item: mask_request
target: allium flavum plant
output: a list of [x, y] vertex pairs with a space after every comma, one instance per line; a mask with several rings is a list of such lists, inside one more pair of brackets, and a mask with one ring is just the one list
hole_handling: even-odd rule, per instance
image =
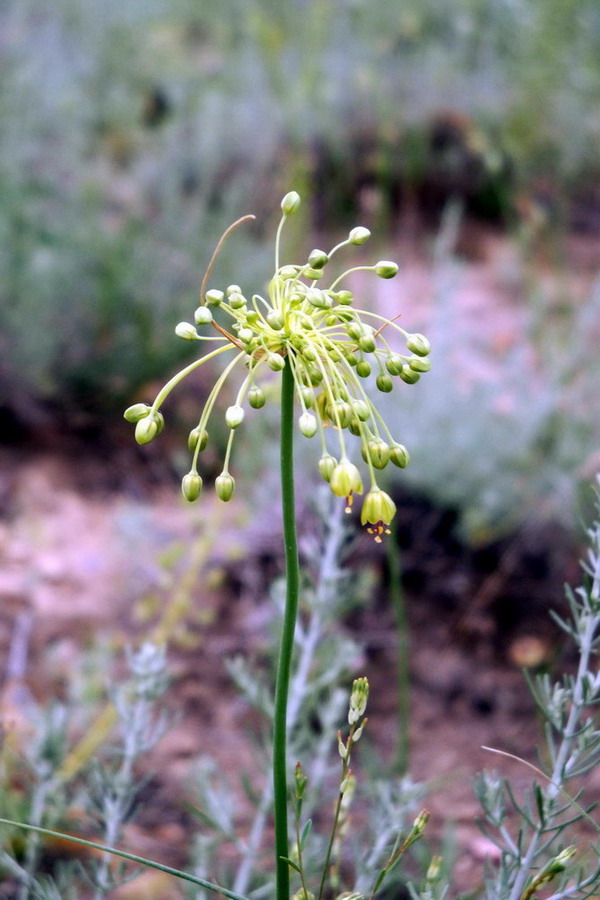
[[[357, 467], [350, 461], [346, 439], [347, 431], [360, 439], [362, 456], [368, 471], [369, 489], [362, 504], [361, 521], [380, 543], [395, 513], [395, 503], [377, 484], [377, 473], [390, 462], [402, 468], [410, 461], [406, 448], [396, 441], [362, 384], [373, 374], [377, 388], [383, 392], [392, 392], [395, 378], [412, 385], [430, 368], [428, 340], [421, 334], [409, 334], [394, 321], [355, 306], [352, 292], [340, 286], [349, 273], [365, 269], [387, 279], [395, 276], [399, 266], [389, 261], [348, 269], [327, 287], [321, 287], [330, 259], [347, 245], [363, 245], [371, 235], [366, 227], [354, 227], [347, 238], [327, 253], [315, 248], [304, 263], [280, 265], [280, 241], [283, 224], [299, 207], [300, 196], [292, 191], [281, 200], [283, 215], [276, 234], [275, 271], [268, 287], [267, 298], [255, 293], [249, 300], [239, 285], [231, 284], [225, 290], [204, 288], [221, 243], [237, 225], [253, 217], [240, 218], [225, 232], [210, 263], [200, 291], [201, 304], [195, 312], [194, 323], [180, 322], [175, 331], [181, 339], [213, 342], [220, 345], [178, 373], [162, 389], [151, 406], [139, 403], [126, 410], [125, 418], [136, 424], [135, 436], [139, 444], [146, 444], [160, 433], [164, 424], [160, 408], [172, 389], [189, 373], [222, 353], [234, 354], [214, 385], [188, 442], [192, 455], [191, 467], [181, 483], [185, 499], [195, 501], [201, 493], [202, 479], [198, 472], [199, 454], [207, 447], [209, 421], [220, 391], [230, 374], [241, 364], [247, 369], [234, 402], [224, 413], [230, 431], [223, 468], [214, 485], [219, 498], [228, 502], [236, 486], [229, 464], [235, 433], [245, 418], [245, 403], [257, 410], [266, 403], [265, 382], [289, 365], [300, 412], [297, 425], [307, 439], [318, 434], [322, 449], [318, 470], [336, 496], [345, 497], [349, 513], [354, 494], [363, 494], [363, 480]], [[393, 349], [388, 340], [400, 334], [409, 352], [402, 354]], [[325, 432], [330, 432], [337, 446], [331, 453]], [[220, 310], [220, 323], [213, 317]]]

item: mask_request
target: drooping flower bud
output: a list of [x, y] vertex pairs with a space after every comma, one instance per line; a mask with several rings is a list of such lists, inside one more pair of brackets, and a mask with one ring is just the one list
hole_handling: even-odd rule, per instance
[[429, 359], [417, 356], [409, 357], [408, 364], [409, 368], [415, 372], [420, 373], [428, 372], [431, 368], [431, 363]]
[[431, 347], [429, 340], [424, 335], [417, 333], [407, 336], [406, 345], [409, 351], [419, 356], [426, 356], [430, 353]]
[[204, 429], [197, 427], [190, 431], [188, 438], [188, 447], [191, 452], [194, 452], [198, 447], [198, 452], [202, 452], [206, 447], [208, 440], [208, 432]]
[[148, 415], [139, 420], [136, 425], [135, 432], [135, 439], [138, 444], [143, 445], [151, 442], [159, 433], [159, 423], [154, 415]]
[[227, 426], [231, 429], [237, 428], [243, 421], [245, 414], [243, 407], [237, 405], [233, 405], [226, 410], [225, 419]]
[[182, 492], [185, 499], [189, 502], [197, 500], [200, 495], [202, 488], [202, 479], [198, 473], [194, 472], [189, 472], [182, 478]]
[[342, 458], [332, 472], [329, 483], [332, 492], [337, 496], [349, 498], [348, 509], [351, 505], [350, 499], [354, 493], [361, 494], [363, 490], [362, 480], [359, 471], [355, 465], [346, 458]]
[[260, 387], [253, 385], [248, 392], [248, 401], [251, 407], [255, 409], [260, 409], [266, 404], [266, 396], [264, 392]]
[[306, 411], [299, 417], [299, 427], [301, 432], [305, 437], [310, 438], [314, 436], [318, 430], [317, 419], [312, 413]]
[[205, 300], [208, 305], [215, 306], [219, 306], [222, 302], [225, 296], [223, 291], [215, 289], [211, 289], [205, 293]]
[[151, 407], [144, 403], [136, 403], [126, 409], [123, 415], [126, 420], [131, 423], [136, 423], [149, 415], [151, 411]]
[[408, 365], [404, 365], [399, 377], [401, 378], [401, 380], [408, 384], [413, 384], [417, 383], [420, 379], [420, 374], [416, 372]]
[[391, 392], [393, 389], [393, 383], [391, 378], [389, 374], [385, 373], [380, 373], [376, 379], [376, 384], [379, 391], [384, 392]]
[[228, 472], [224, 472], [215, 479], [215, 490], [218, 497], [225, 502], [229, 501], [233, 495], [235, 487], [235, 480]]
[[322, 479], [329, 483], [332, 474], [337, 464], [337, 460], [331, 454], [325, 454], [319, 459], [318, 466]]

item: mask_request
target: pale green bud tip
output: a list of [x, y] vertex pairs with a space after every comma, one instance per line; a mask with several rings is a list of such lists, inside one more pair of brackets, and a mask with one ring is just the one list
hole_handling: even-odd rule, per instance
[[311, 267], [316, 270], [320, 269], [327, 263], [329, 259], [328, 255], [325, 251], [318, 249], [314, 249], [309, 255], [308, 262]]
[[377, 263], [375, 267], [375, 271], [378, 276], [387, 279], [393, 278], [398, 273], [398, 266], [395, 262], [384, 260]]
[[316, 434], [318, 428], [316, 416], [306, 410], [299, 418], [299, 427], [301, 432], [305, 437], [310, 438]]
[[330, 487], [333, 493], [337, 496], [346, 497], [347, 501], [346, 512], [351, 512], [353, 493], [361, 494], [363, 490], [362, 482], [358, 468], [347, 459], [342, 459], [334, 468], [329, 481]]
[[426, 356], [430, 353], [431, 347], [429, 340], [422, 334], [415, 333], [408, 336], [406, 344], [409, 351], [419, 356]]
[[277, 310], [271, 310], [267, 315], [266, 319], [269, 326], [275, 330], [281, 330], [285, 324], [283, 315]]
[[179, 322], [175, 329], [175, 332], [177, 336], [185, 340], [193, 340], [197, 339], [198, 335], [195, 327], [191, 323], [185, 322]]
[[260, 409], [266, 404], [266, 396], [263, 390], [259, 387], [255, 385], [248, 391], [248, 401], [251, 407], [255, 409]]
[[136, 403], [126, 409], [123, 415], [126, 420], [131, 423], [136, 423], [150, 414], [151, 409], [147, 404], [141, 403]]
[[202, 478], [195, 472], [190, 472], [182, 478], [182, 492], [185, 499], [190, 502], [197, 500], [200, 495], [202, 488]]
[[194, 318], [196, 325], [200, 325], [209, 324], [213, 319], [212, 313], [208, 307], [204, 306], [200, 306], [195, 310]]
[[205, 295], [205, 300], [207, 304], [216, 306], [220, 305], [224, 298], [224, 292], [220, 290], [212, 289], [207, 291]]
[[301, 201], [298, 193], [294, 191], [290, 191], [284, 196], [281, 202], [281, 208], [284, 214], [285, 215], [289, 215], [295, 212], [299, 207]]
[[395, 444], [390, 449], [390, 461], [395, 465], [401, 468], [405, 468], [410, 462], [410, 456], [408, 451], [404, 445], [400, 444]]
[[225, 502], [229, 501], [233, 495], [235, 487], [235, 482], [233, 477], [228, 472], [224, 472], [215, 479], [215, 490], [219, 499]]
[[327, 482], [329, 482], [332, 474], [337, 464], [337, 460], [331, 454], [325, 454], [319, 459], [318, 467], [322, 478]]
[[238, 405], [233, 405], [228, 408], [225, 415], [226, 424], [231, 429], [235, 429], [242, 423], [245, 414], [243, 408]]
[[135, 439], [137, 443], [141, 445], [149, 443], [161, 432], [164, 422], [161, 413], [151, 413], [138, 421], [135, 430]]
[[349, 240], [351, 244], [357, 245], [361, 245], [365, 243], [370, 237], [372, 233], [366, 228], [361, 226], [357, 226], [350, 231], [349, 236]]
[[349, 724], [351, 725], [358, 721], [365, 713], [369, 692], [369, 685], [367, 677], [361, 677], [354, 680], [350, 697], [348, 720]]
[[208, 432], [204, 429], [196, 427], [190, 431], [188, 438], [188, 449], [193, 453], [198, 447], [198, 452], [202, 452], [206, 447], [208, 440]]
[[381, 543], [382, 539], [382, 534], [390, 534], [388, 526], [391, 522], [396, 512], [396, 507], [389, 495], [376, 486], [369, 491], [364, 500], [361, 512], [361, 523], [368, 526], [367, 531], [374, 536], [376, 542]]
[[411, 370], [417, 373], [423, 373], [429, 371], [431, 368], [431, 363], [429, 359], [418, 356], [411, 356], [408, 361], [408, 365]]
[[428, 810], [424, 809], [419, 814], [416, 818], [413, 824], [413, 833], [418, 836], [423, 833], [430, 819], [431, 814]]

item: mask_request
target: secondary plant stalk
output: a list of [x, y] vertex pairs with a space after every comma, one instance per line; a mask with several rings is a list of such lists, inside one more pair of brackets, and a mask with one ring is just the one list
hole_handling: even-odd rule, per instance
[[276, 679], [273, 738], [273, 764], [274, 812], [276, 868], [276, 900], [289, 900], [290, 890], [289, 884], [287, 811], [288, 801], [286, 758], [287, 718], [287, 708], [295, 628], [298, 606], [299, 584], [299, 567], [295, 512], [293, 454], [293, 436], [294, 380], [289, 358], [286, 358], [282, 375], [281, 410], [280, 462], [286, 585], [286, 598]]

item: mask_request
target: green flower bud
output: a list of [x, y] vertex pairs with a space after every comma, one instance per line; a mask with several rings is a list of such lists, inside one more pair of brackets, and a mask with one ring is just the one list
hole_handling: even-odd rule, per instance
[[400, 375], [401, 380], [408, 384], [413, 384], [417, 383], [420, 379], [420, 374], [407, 365], [404, 365]]
[[320, 290], [316, 288], [309, 288], [306, 293], [306, 300], [313, 306], [319, 309], [330, 309], [333, 305], [333, 301], [331, 297]]
[[255, 310], [247, 310], [246, 317], [246, 321], [248, 325], [253, 325], [257, 323], [259, 319], [259, 313]]
[[177, 336], [185, 340], [196, 340], [198, 336], [196, 329], [191, 323], [185, 322], [179, 322], [175, 329], [175, 332]]
[[208, 290], [205, 295], [205, 301], [208, 305], [213, 306], [219, 306], [223, 300], [225, 295], [223, 291], [214, 289]]
[[320, 369], [313, 365], [307, 366], [307, 372], [310, 383], [313, 387], [320, 385], [323, 380], [323, 374]]
[[364, 500], [361, 512], [361, 524], [366, 525], [374, 526], [366, 528], [368, 532], [374, 535], [375, 541], [379, 543], [382, 541], [382, 534], [391, 532], [386, 526], [390, 524], [396, 512], [396, 507], [389, 495], [376, 486], [369, 491]]
[[398, 265], [394, 262], [385, 260], [377, 263], [375, 267], [375, 271], [378, 276], [387, 279], [393, 278], [398, 273]]
[[282, 371], [285, 365], [285, 361], [283, 357], [276, 353], [267, 353], [267, 363], [269, 367], [272, 371]]
[[[331, 475], [329, 483], [332, 491], [336, 496], [351, 498], [354, 493], [362, 494], [363, 488], [362, 481], [357, 467], [344, 456], [335, 467]], [[349, 503], [348, 508], [352, 505]]]
[[248, 395], [248, 401], [251, 407], [255, 409], [260, 409], [266, 404], [266, 396], [263, 390], [255, 385], [250, 388]]
[[228, 301], [231, 309], [238, 310], [243, 308], [246, 304], [246, 299], [241, 293], [235, 292], [229, 296]]
[[332, 474], [337, 464], [337, 460], [331, 454], [324, 454], [320, 459], [318, 465], [319, 471], [324, 481], [329, 482]]
[[281, 267], [278, 271], [278, 276], [282, 279], [287, 280], [296, 276], [297, 272], [297, 268], [291, 265], [287, 265]]
[[313, 408], [315, 404], [315, 399], [314, 392], [311, 388], [303, 386], [299, 388], [299, 392], [302, 398], [305, 407], [309, 408]]
[[195, 472], [190, 472], [182, 478], [182, 492], [185, 499], [190, 502], [195, 501], [200, 495], [202, 488], [202, 478]]
[[302, 349], [302, 355], [304, 359], [310, 362], [314, 362], [317, 358], [317, 354], [313, 347], [309, 344], [305, 344]]
[[310, 438], [314, 436], [318, 430], [317, 419], [312, 413], [306, 411], [299, 417], [299, 427], [301, 432], [305, 437]]
[[379, 469], [384, 469], [390, 459], [390, 448], [387, 443], [381, 440], [372, 440], [362, 446], [361, 450], [362, 456], [365, 462], [371, 461], [372, 465]]
[[202, 452], [206, 447], [208, 440], [208, 432], [204, 429], [197, 427], [190, 431], [188, 438], [188, 449], [192, 452], [194, 452], [198, 446], [198, 452]]
[[416, 372], [421, 373], [428, 372], [431, 368], [431, 363], [429, 359], [417, 356], [413, 356], [408, 359], [408, 365], [410, 369]]
[[281, 330], [284, 326], [284, 318], [282, 314], [277, 310], [272, 310], [266, 315], [266, 320], [270, 327], [277, 331]]
[[365, 714], [369, 693], [369, 683], [367, 677], [361, 677], [354, 680], [350, 697], [348, 717], [349, 726], [354, 724]]
[[154, 415], [148, 415], [139, 420], [136, 425], [135, 432], [135, 439], [138, 444], [143, 445], [151, 442], [159, 433], [159, 423]]
[[356, 417], [349, 422], [348, 429], [351, 434], [358, 437], [361, 436], [361, 421]]
[[315, 249], [309, 254], [308, 261], [309, 265], [314, 269], [322, 269], [329, 260], [327, 253], [319, 249]]
[[361, 422], [366, 422], [370, 418], [371, 414], [371, 410], [367, 401], [355, 399], [351, 401], [352, 408], [354, 413]]
[[242, 423], [245, 414], [243, 408], [238, 405], [232, 405], [226, 410], [225, 419], [227, 426], [231, 429], [235, 429]]
[[240, 341], [245, 344], [249, 344], [254, 337], [254, 333], [252, 329], [245, 327], [241, 327], [238, 332], [238, 336]]
[[361, 245], [365, 243], [371, 236], [371, 232], [366, 228], [361, 226], [357, 226], [352, 229], [349, 234], [349, 240], [351, 244], [356, 245]]
[[294, 191], [290, 191], [284, 196], [281, 202], [281, 209], [286, 216], [295, 212], [299, 207], [301, 201], [298, 193]]
[[422, 334], [415, 333], [408, 336], [406, 343], [408, 350], [418, 356], [426, 356], [430, 353], [431, 347], [429, 340]]
[[349, 366], [353, 367], [357, 365], [358, 358], [355, 353], [351, 351], [347, 351], [344, 353], [344, 357]]
[[334, 406], [335, 411], [333, 414], [333, 421], [337, 423], [338, 421], [342, 429], [348, 427], [353, 417], [353, 409], [349, 402], [341, 400], [336, 400]]
[[371, 353], [375, 351], [376, 347], [376, 342], [372, 335], [368, 334], [364, 334], [358, 341], [358, 346], [360, 350], [364, 353]]
[[380, 373], [376, 379], [376, 384], [378, 389], [382, 392], [391, 392], [393, 389], [393, 383], [391, 378], [389, 374], [384, 373]]
[[404, 358], [397, 354], [391, 354], [386, 361], [386, 367], [389, 374], [393, 376], [397, 376], [401, 373], [404, 363]]
[[136, 423], [149, 415], [151, 411], [151, 407], [144, 403], [136, 403], [126, 409], [123, 415], [126, 420], [131, 423]]
[[404, 468], [410, 463], [410, 456], [405, 446], [401, 444], [393, 444], [390, 448], [390, 461], [399, 468]]
[[346, 329], [346, 332], [350, 338], [356, 341], [360, 340], [361, 337], [365, 336], [365, 329], [361, 322], [354, 321], [349, 323]]
[[206, 306], [201, 306], [196, 309], [194, 316], [194, 320], [197, 325], [203, 325], [211, 323], [213, 319], [212, 311]]
[[226, 294], [229, 299], [234, 294], [238, 294], [242, 295], [242, 289], [239, 285], [235, 284], [230, 284], [226, 289]]
[[360, 378], [367, 378], [371, 373], [371, 367], [368, 361], [364, 359], [360, 359], [356, 366], [356, 371]]
[[343, 290], [336, 293], [335, 297], [340, 305], [351, 305], [353, 300], [353, 293], [347, 290]]
[[215, 490], [218, 497], [225, 502], [229, 501], [233, 495], [235, 487], [235, 479], [227, 472], [223, 472], [215, 479]]

